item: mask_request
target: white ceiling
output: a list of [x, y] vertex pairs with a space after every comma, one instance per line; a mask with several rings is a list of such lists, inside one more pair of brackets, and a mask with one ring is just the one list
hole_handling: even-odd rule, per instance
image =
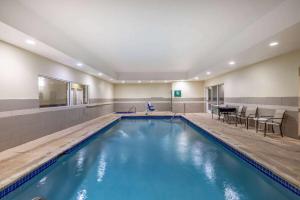
[[[0, 21], [48, 46], [67, 56], [84, 63], [95, 71], [94, 73], [100, 72], [119, 80], [162, 80], [187, 79], [198, 76], [202, 79], [207, 78], [205, 71], [213, 71], [212, 76], [234, 69], [226, 67], [228, 61], [234, 59], [237, 63], [237, 68], [290, 51], [300, 48], [299, 39], [294, 33], [299, 33], [300, 11], [300, 0], [197, 0], [118, 0], [13, 0], [0, 0]], [[272, 50], [267, 46], [270, 41], [280, 39], [280, 45], [276, 50]], [[293, 38], [289, 40], [288, 45], [284, 43], [292, 34]], [[65, 64], [62, 57], [59, 61]], [[35, 47], [37, 54], [39, 47]], [[68, 65], [72, 65], [69, 60]]]

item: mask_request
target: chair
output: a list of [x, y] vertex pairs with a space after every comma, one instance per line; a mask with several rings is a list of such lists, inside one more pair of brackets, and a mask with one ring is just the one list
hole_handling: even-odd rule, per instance
[[[239, 106], [236, 112], [234, 113], [229, 114], [228, 117], [228, 124], [230, 121], [230, 119], [233, 119], [236, 126], [237, 126], [238, 122], [238, 120], [240, 120], [243, 115], [244, 117], [246, 110], [247, 107], [245, 106]], [[240, 122], [241, 124], [241, 121]]]
[[238, 123], [242, 124], [242, 120], [245, 119], [247, 108], [246, 106], [243, 106], [243, 110], [244, 109], [242, 113], [241, 111], [241, 113], [236, 115], [235, 117], [237, 117], [235, 119], [236, 123], [236, 127]]
[[247, 108], [245, 112], [244, 116], [241, 116], [240, 119], [242, 125], [242, 121], [244, 121], [246, 128], [249, 129], [249, 122], [252, 118], [252, 120], [257, 117], [257, 113], [258, 109], [257, 106], [255, 109], [251, 108]]
[[149, 112], [155, 111], [155, 108], [150, 101], [149, 103], [148, 101], [147, 106], [147, 111], [151, 111]]
[[283, 132], [282, 128], [284, 119], [285, 118], [286, 110], [281, 109], [277, 109], [275, 112], [274, 116], [270, 117], [268, 117], [268, 116], [263, 119], [259, 120], [257, 120], [257, 132], [258, 130], [259, 125], [263, 125], [264, 136], [266, 136], [267, 131], [267, 127], [270, 126], [272, 127], [272, 132], [275, 133], [274, 128], [274, 126], [278, 126], [280, 131], [281, 136], [283, 137]]

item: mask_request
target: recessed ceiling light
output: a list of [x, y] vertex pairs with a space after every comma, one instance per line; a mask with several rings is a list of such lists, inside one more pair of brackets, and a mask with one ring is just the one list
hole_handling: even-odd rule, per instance
[[206, 75], [210, 75], [211, 73], [212, 72], [208, 71], [207, 70]]
[[143, 81], [139, 80], [138, 83], [141, 83]]
[[273, 42], [269, 43], [269, 46], [272, 47], [279, 45], [279, 42]]
[[199, 77], [196, 77], [193, 79], [198, 80], [199, 80]]
[[97, 74], [100, 76], [104, 75], [100, 72]]
[[84, 65], [82, 63], [78, 63], [76, 64], [78, 67], [82, 67]]
[[231, 61], [227, 64], [231, 65], [235, 65], [236, 64], [235, 61]]
[[31, 39], [27, 39], [25, 42], [28, 44], [33, 45], [37, 44], [36, 43], [35, 41]]

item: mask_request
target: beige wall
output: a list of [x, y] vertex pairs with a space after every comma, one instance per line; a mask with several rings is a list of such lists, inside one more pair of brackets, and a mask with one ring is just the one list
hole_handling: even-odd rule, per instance
[[113, 98], [113, 86], [114, 85], [90, 75], [71, 68], [37, 55], [11, 45], [4, 42], [0, 41], [0, 65], [1, 69], [0, 78], [0, 99], [38, 99], [38, 75], [42, 75], [64, 80], [77, 82], [83, 84], [89, 85], [89, 92], [90, 98]]
[[114, 85], [90, 75], [68, 67], [53, 61], [0, 41], [0, 110], [1, 114], [0, 119], [0, 151], [13, 147], [38, 138], [100, 116], [113, 112], [114, 107], [113, 103], [98, 104], [91, 106], [84, 106], [86, 105], [77, 106], [39, 109], [38, 75], [41, 75], [84, 84], [89, 85], [89, 92], [90, 100], [95, 103], [107, 99], [112, 99]]
[[[129, 110], [134, 107], [139, 111], [145, 111], [146, 107], [146, 102], [150, 99], [158, 111], [172, 111], [177, 113], [190, 112], [204, 112], [203, 91], [204, 91], [203, 84], [205, 83], [198, 81], [196, 82], [180, 81], [177, 82], [169, 83], [155, 83], [125, 84], [119, 84], [115, 85], [114, 95], [115, 101], [114, 108], [116, 112], [125, 112]], [[171, 90], [182, 90], [182, 98], [174, 98], [171, 105]]]
[[225, 97], [297, 97], [299, 89], [298, 78], [298, 69], [300, 65], [300, 51], [297, 51], [284, 55], [249, 66], [226, 74], [209, 80], [205, 81], [205, 86], [209, 86], [217, 84], [224, 83]]
[[148, 84], [144, 83], [136, 84], [132, 84], [128, 83], [130, 84], [116, 84], [114, 90], [114, 98], [150, 98], [155, 97], [170, 98], [171, 96], [171, 84], [169, 83], [156, 83]]
[[204, 97], [204, 82], [202, 81], [186, 82], [188, 81], [177, 81], [179, 82], [174, 82], [172, 85], [172, 90], [181, 90], [182, 92], [182, 98], [200, 98]]
[[117, 98], [148, 98], [155, 97], [170, 98], [171, 96], [171, 90], [182, 90], [182, 98], [200, 98], [204, 96], [204, 82], [200, 81], [195, 81], [191, 82], [185, 81], [177, 81], [179, 82], [167, 83], [154, 83], [148, 84], [150, 83], [132, 84], [116, 84], [115, 86], [114, 93], [114, 97]]

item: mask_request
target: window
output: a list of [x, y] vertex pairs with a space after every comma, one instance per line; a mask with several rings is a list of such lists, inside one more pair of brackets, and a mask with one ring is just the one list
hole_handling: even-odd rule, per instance
[[64, 81], [54, 79], [46, 77], [40, 76], [38, 78], [39, 97], [39, 101], [40, 107], [51, 107], [62, 106], [66, 106], [68, 101], [67, 95], [68, 93], [68, 83]]
[[88, 87], [89, 86], [76, 83], [71, 83], [70, 90], [70, 105], [76, 105], [87, 104], [88, 102]]
[[224, 104], [224, 84], [219, 84], [221, 85], [217, 85], [211, 86], [206, 88], [206, 107], [208, 111], [211, 111], [213, 105], [220, 105]]
[[88, 97], [88, 86], [86, 85], [70, 82], [55, 79], [43, 76], [39, 76], [38, 79], [39, 97], [39, 101], [40, 107], [49, 107], [64, 106], [71, 105], [69, 106], [76, 105], [87, 104], [89, 100]]

